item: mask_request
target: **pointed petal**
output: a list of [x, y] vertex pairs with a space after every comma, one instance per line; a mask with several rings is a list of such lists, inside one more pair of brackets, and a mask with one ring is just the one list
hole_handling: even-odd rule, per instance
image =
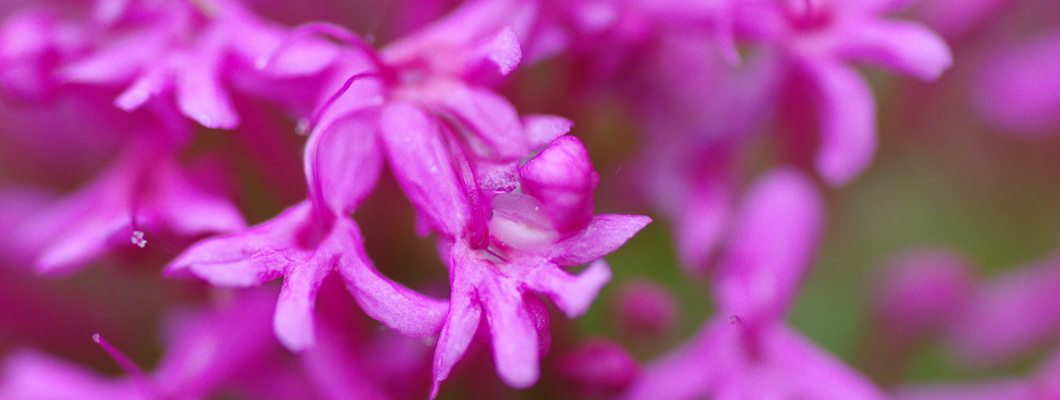
[[200, 67], [189, 67], [182, 70], [176, 82], [176, 97], [178, 105], [182, 113], [206, 127], [216, 129], [234, 129], [239, 123], [239, 117], [235, 110], [227, 93], [222, 87], [216, 74], [218, 70], [217, 65]]
[[815, 160], [816, 168], [826, 181], [833, 185], [841, 185], [850, 181], [865, 169], [873, 157], [877, 144], [875, 106], [871, 91], [866, 82], [851, 68], [840, 64], [827, 62], [806, 62], [807, 71], [817, 90], [817, 103], [821, 132], [821, 143]]
[[147, 61], [157, 61], [168, 46], [164, 45], [165, 35], [150, 31], [147, 35], [131, 35], [120, 40], [110, 42], [108, 46], [71, 62], [58, 71], [60, 77], [71, 82], [94, 84], [120, 84], [126, 82], [130, 79], [135, 78]]
[[525, 389], [536, 383], [539, 376], [539, 359], [540, 353], [535, 318], [529, 312], [521, 294], [521, 290], [513, 282], [497, 279], [484, 292], [487, 320], [489, 324], [492, 338], [493, 358], [500, 378], [508, 385], [517, 389]]
[[302, 249], [298, 244], [298, 237], [312, 219], [310, 206], [307, 200], [288, 209], [273, 219], [242, 232], [201, 241], [190, 247], [166, 267], [163, 275], [170, 276], [186, 270], [214, 285], [226, 287], [243, 287], [256, 286], [281, 276], [284, 270], [309, 260], [313, 251]]
[[335, 228], [336, 242], [343, 244], [342, 260], [339, 270], [346, 282], [348, 288], [366, 314], [404, 335], [414, 337], [427, 337], [435, 335], [445, 322], [449, 307], [448, 302], [431, 298], [409, 289], [382, 276], [373, 266], [364, 251], [360, 232], [353, 222], [343, 217]]
[[169, 89], [172, 82], [172, 77], [169, 72], [163, 71], [162, 66], [148, 71], [142, 75], [115, 99], [115, 106], [126, 111], [132, 111], [137, 109], [145, 103], [152, 97], [160, 94]]
[[522, 118], [522, 122], [526, 135], [529, 139], [529, 144], [531, 149], [537, 149], [547, 145], [557, 138], [568, 133], [573, 125], [571, 121], [561, 117], [549, 115], [527, 115]]
[[531, 290], [547, 295], [568, 318], [577, 318], [586, 312], [601, 289], [610, 281], [612, 274], [608, 264], [603, 260], [596, 260], [577, 276], [568, 273], [553, 264], [530, 266], [531, 270], [525, 278], [525, 282]]
[[381, 116], [381, 133], [394, 173], [406, 195], [418, 211], [429, 217], [434, 226], [445, 234], [456, 237], [461, 236], [470, 219], [470, 207], [451, 164], [448, 153], [436, 121], [416, 107], [406, 103], [394, 102], [385, 107]]
[[476, 55], [470, 57], [469, 61], [473, 62], [477, 59], [481, 59], [488, 60], [496, 65], [501, 75], [507, 75], [519, 65], [522, 55], [519, 39], [514, 30], [510, 25], [482, 44], [471, 52]]
[[324, 279], [333, 268], [330, 264], [334, 261], [331, 257], [321, 257], [317, 256], [305, 263], [288, 268], [277, 304], [276, 312], [273, 321], [273, 327], [279, 341], [290, 351], [299, 352], [315, 344], [315, 320], [314, 313], [317, 294]]
[[952, 65], [952, 56], [948, 46], [940, 36], [923, 25], [904, 21], [871, 20], [859, 24], [857, 28], [848, 30], [848, 34], [842, 35], [836, 51], [841, 56], [852, 60], [880, 65], [925, 80], [934, 80]]
[[454, 366], [464, 355], [480, 323], [482, 310], [474, 288], [466, 275], [461, 272], [468, 267], [463, 264], [467, 259], [467, 255], [459, 249], [454, 249], [451, 253], [452, 263], [450, 279], [452, 291], [448, 316], [440, 334], [433, 361], [433, 381], [430, 399], [436, 397], [440, 383], [448, 377]]
[[769, 173], [758, 181], [748, 194], [742, 209], [736, 220], [736, 229], [731, 243], [722, 263], [716, 283], [716, 294], [719, 307], [724, 314], [734, 314], [753, 324], [778, 320], [789, 307], [804, 273], [814, 257], [823, 217], [823, 205], [812, 183], [795, 170], [780, 169]]
[[306, 176], [309, 186], [309, 196], [318, 207], [324, 207], [332, 213], [343, 215], [352, 213], [370, 193], [377, 181], [382, 165], [382, 150], [378, 144], [376, 131], [377, 117], [373, 109], [354, 113], [314, 131], [306, 145], [305, 156], [305, 166]]
[[596, 260], [616, 250], [650, 222], [651, 218], [646, 216], [614, 215], [595, 215], [587, 226], [573, 236], [558, 242], [547, 251], [545, 257], [556, 264], [565, 267], [585, 264]]

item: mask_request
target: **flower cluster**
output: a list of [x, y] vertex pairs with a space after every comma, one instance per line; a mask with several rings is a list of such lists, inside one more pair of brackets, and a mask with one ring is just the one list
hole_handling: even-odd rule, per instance
[[[876, 80], [862, 65], [931, 83], [954, 65], [951, 43], [996, 56], [975, 71], [974, 103], [987, 125], [1026, 136], [1055, 130], [1060, 90], [1058, 21], [1049, 21], [1033, 39], [981, 45], [970, 32], [1006, 4], [982, 0], [948, 20], [940, 10], [963, 7], [947, 0], [831, 0], [475, 0], [370, 2], [254, 0], [49, 0], [0, 6], [0, 166], [0, 357], [0, 399], [327, 399], [506, 398], [513, 389], [549, 397], [633, 399], [861, 399], [1046, 398], [1060, 394], [1056, 355], [1022, 379], [931, 387], [892, 382], [924, 339], [939, 339], [960, 363], [988, 368], [1038, 350], [1060, 331], [1059, 271], [1055, 259], [992, 278], [974, 278], [969, 262], [956, 252], [932, 247], [897, 258], [884, 272], [872, 317], [881, 327], [872, 347], [899, 359], [890, 367], [860, 372], [787, 321], [827, 233], [835, 198], [870, 167], [880, 146]], [[631, 277], [624, 269], [639, 259], [620, 247], [657, 238], [672, 240], [675, 276], [688, 277], [713, 299], [714, 315], [685, 329], [674, 286]], [[590, 336], [591, 322], [573, 322], [610, 297], [608, 283], [620, 279], [606, 338]], [[908, 103], [944, 107], [942, 96], [923, 96]], [[902, 83], [929, 94], [940, 85]]]

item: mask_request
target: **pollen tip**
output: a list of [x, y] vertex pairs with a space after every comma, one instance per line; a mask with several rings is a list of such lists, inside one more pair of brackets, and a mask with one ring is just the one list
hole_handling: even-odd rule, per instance
[[102, 339], [101, 340], [101, 335], [98, 333], [96, 333], [92, 335], [92, 339], [94, 343], [100, 344]]

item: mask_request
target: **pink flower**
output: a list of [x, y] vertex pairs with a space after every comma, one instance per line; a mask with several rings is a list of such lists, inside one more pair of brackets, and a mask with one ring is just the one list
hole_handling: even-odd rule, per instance
[[625, 394], [622, 399], [690, 399], [706, 397], [718, 399], [804, 398], [821, 399], [881, 399], [885, 397], [867, 379], [852, 371], [786, 326], [782, 321], [805, 269], [812, 258], [822, 217], [821, 201], [809, 181], [798, 173], [788, 170], [777, 170], [765, 176], [751, 189], [741, 214], [737, 216], [738, 228], [723, 261], [714, 285], [719, 314], [706, 323], [696, 338], [644, 367], [641, 376]]
[[762, 0], [738, 2], [736, 9], [738, 38], [774, 47], [787, 57], [794, 71], [812, 87], [821, 139], [815, 162], [818, 172], [832, 185], [844, 184], [859, 174], [870, 162], [876, 147], [876, 127], [875, 106], [869, 86], [848, 63], [863, 62], [877, 65], [925, 80], [935, 79], [952, 64], [950, 51], [941, 38], [923, 26], [909, 22], [884, 19], [884, 15], [897, 11], [907, 2], [902, 0], [872, 0], [782, 1]]
[[53, 274], [72, 273], [116, 249], [144, 247], [155, 238], [190, 238], [242, 229], [245, 225], [240, 212], [224, 197], [223, 181], [216, 165], [203, 162], [189, 168], [178, 164], [175, 146], [161, 129], [132, 134], [132, 140], [108, 168], [73, 194], [63, 197], [44, 195], [47, 200], [18, 205], [12, 212], [23, 213], [22, 217], [0, 228], [15, 235], [4, 244], [3, 252], [21, 262], [33, 263], [38, 271]]
[[183, 114], [209, 128], [232, 129], [239, 123], [239, 118], [226, 87], [238, 84], [264, 86], [263, 81], [312, 75], [327, 67], [336, 55], [336, 48], [323, 43], [307, 42], [272, 62], [268, 71], [258, 72], [255, 63], [280, 45], [284, 36], [283, 28], [259, 19], [236, 0], [213, 0], [197, 2], [98, 1], [92, 15], [72, 18], [41, 11], [28, 12], [12, 22], [0, 34], [0, 64], [13, 66], [0, 78], [17, 96], [33, 98], [44, 97], [61, 84], [82, 84], [107, 87], [125, 87], [115, 101], [116, 106], [127, 111], [138, 109], [152, 98], [173, 93], [178, 107]]
[[[449, 315], [441, 332], [435, 356], [435, 385], [432, 396], [467, 349], [484, 315], [488, 324], [498, 373], [506, 384], [523, 389], [535, 383], [538, 377], [539, 344], [547, 343], [547, 310], [532, 293], [546, 294], [570, 318], [583, 314], [601, 287], [610, 279], [610, 270], [601, 260], [593, 263], [577, 277], [560, 268], [589, 263], [613, 251], [651, 220], [646, 217], [615, 215], [592, 215], [588, 205], [597, 180], [581, 143], [572, 137], [560, 137], [517, 170], [511, 162], [499, 163], [466, 153], [456, 141], [455, 131], [412, 105], [392, 104], [383, 111], [382, 126], [384, 141], [398, 180], [428, 225], [442, 235], [442, 252], [449, 266], [451, 291]], [[564, 125], [548, 124], [549, 134], [529, 135], [545, 140], [567, 132]], [[527, 181], [534, 190], [524, 190]]]

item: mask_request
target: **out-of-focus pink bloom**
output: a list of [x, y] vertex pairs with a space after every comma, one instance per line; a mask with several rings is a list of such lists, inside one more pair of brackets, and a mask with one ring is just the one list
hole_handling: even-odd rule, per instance
[[876, 148], [876, 129], [875, 106], [869, 86], [848, 63], [863, 62], [877, 65], [922, 79], [933, 80], [950, 66], [952, 61], [949, 49], [940, 37], [921, 25], [910, 22], [884, 19], [884, 15], [895, 12], [908, 2], [903, 0], [860, 1], [855, 0], [801, 1], [783, 1], [764, 0], [736, 2], [737, 38], [774, 47], [788, 57], [795, 72], [806, 79], [813, 87], [821, 138], [815, 162], [819, 172], [830, 184], [844, 184], [856, 176], [869, 164]]
[[274, 362], [273, 357], [279, 349], [268, 332], [268, 316], [272, 311], [271, 294], [260, 291], [243, 294], [221, 309], [193, 314], [174, 314], [169, 322], [166, 340], [166, 352], [153, 373], [147, 375], [97, 335], [94, 339], [110, 351], [124, 368], [130, 369], [131, 376], [116, 378], [105, 377], [77, 366], [34, 351], [24, 350], [9, 356], [4, 365], [4, 375], [0, 383], [0, 398], [9, 399], [190, 399], [205, 398], [232, 384], [232, 378], [239, 374]]
[[955, 384], [912, 385], [899, 388], [891, 398], [898, 400], [1049, 400], [1060, 398], [1060, 352], [1054, 352], [1038, 369], [1027, 376], [1022, 378], [1013, 378]]
[[174, 93], [177, 105], [183, 114], [207, 127], [231, 129], [240, 121], [225, 86], [254, 81], [249, 75], [258, 75], [259, 80], [305, 76], [319, 72], [330, 64], [337, 52], [334, 47], [321, 42], [306, 42], [273, 61], [267, 71], [259, 71], [255, 63], [281, 45], [285, 29], [260, 19], [235, 0], [161, 2], [141, 0], [137, 1], [98, 1], [90, 15], [69, 17], [43, 11], [28, 11], [12, 21], [0, 35], [0, 63], [10, 66], [3, 78], [9, 89], [20, 97], [35, 98], [46, 97], [58, 85], [70, 83], [126, 88], [115, 100], [115, 106], [128, 111], [137, 109], [153, 97]]
[[672, 293], [661, 285], [648, 280], [639, 280], [625, 283], [619, 290], [612, 312], [615, 317], [619, 332], [636, 338], [649, 339], [657, 338], [670, 332], [674, 329], [677, 321], [677, 302]]
[[643, 175], [637, 177], [657, 208], [672, 220], [677, 251], [682, 266], [695, 273], [705, 273], [715, 249], [730, 227], [740, 151], [766, 119], [774, 101], [779, 74], [776, 56], [748, 56], [736, 70], [724, 62], [716, 47], [703, 45], [698, 36], [675, 36], [660, 38], [655, 54], [645, 65], [638, 91], [651, 94], [644, 96], [632, 96], [634, 109], [641, 114], [645, 132], [652, 139], [644, 142], [638, 164]]
[[635, 360], [622, 347], [615, 343], [604, 339], [591, 339], [571, 352], [563, 355], [558, 362], [558, 371], [565, 380], [572, 384], [580, 397], [598, 398], [603, 397], [612, 397], [622, 392], [635, 380], [638, 370], [638, 366]]
[[1056, 255], [997, 277], [981, 285], [968, 306], [956, 318], [945, 337], [956, 356], [964, 363], [976, 365], [993, 365], [1008, 361], [1038, 346], [1046, 343], [1060, 332], [1060, 291], [1055, 290], [1060, 284], [1060, 259]]
[[[0, 250], [15, 263], [32, 263], [39, 272], [56, 274], [72, 273], [111, 251], [120, 248], [144, 247], [154, 236], [188, 238], [237, 230], [245, 226], [241, 214], [223, 195], [217, 166], [206, 162], [189, 168], [179, 164], [170, 138], [159, 130], [135, 134], [118, 159], [92, 181], [74, 193], [65, 197], [37, 194], [33, 202], [6, 203], [13, 208], [4, 210], [19, 216], [0, 227], [9, 237]], [[11, 199], [27, 198], [20, 195]]]
[[923, 248], [902, 253], [887, 263], [878, 289], [876, 312], [881, 319], [882, 328], [903, 340], [912, 340], [948, 327], [969, 303], [976, 287], [969, 263], [957, 253], [948, 250], [935, 248]]
[[978, 107], [987, 120], [1007, 133], [1031, 135], [1045, 132], [1060, 125], [1060, 76], [1056, 72], [1060, 67], [1060, 31], [1054, 31], [994, 52], [988, 59], [974, 88]]
[[801, 398], [820, 399], [881, 399], [885, 397], [868, 380], [825, 353], [783, 323], [784, 314], [789, 307], [804, 271], [813, 257], [822, 218], [822, 204], [811, 183], [797, 172], [779, 169], [764, 176], [751, 190], [740, 214], [734, 238], [725, 255], [714, 285], [719, 314], [707, 322], [696, 338], [643, 369], [641, 377], [622, 398], [627, 399], [690, 399], [706, 397], [721, 399]]

